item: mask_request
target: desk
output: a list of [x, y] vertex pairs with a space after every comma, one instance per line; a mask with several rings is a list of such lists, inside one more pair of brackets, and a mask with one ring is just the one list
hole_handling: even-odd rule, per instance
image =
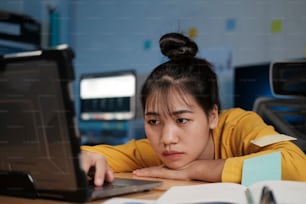
[[[150, 199], [154, 200], [156, 199], [168, 189], [172, 186], [184, 185], [188, 185], [203, 184], [203, 182], [197, 181], [184, 181], [176, 180], [160, 179], [150, 178], [136, 177], [134, 176], [130, 173], [116, 173], [115, 175], [116, 177], [125, 178], [136, 178], [154, 180], [159, 180], [163, 181], [163, 185], [159, 187], [152, 189], [151, 191], [135, 193], [124, 195], [120, 197], [139, 199]], [[70, 202], [42, 199], [33, 199], [21, 198], [17, 197], [3, 196], [1, 194], [0, 199], [0, 203], [3, 204], [66, 204]], [[88, 202], [88, 204], [100, 204], [107, 199], [101, 199], [94, 201]]]

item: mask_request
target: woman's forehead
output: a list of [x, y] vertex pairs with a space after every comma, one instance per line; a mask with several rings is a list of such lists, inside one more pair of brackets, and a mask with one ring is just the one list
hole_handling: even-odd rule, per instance
[[145, 111], [151, 111], [159, 113], [168, 113], [168, 114], [174, 111], [174, 109], [179, 108], [188, 107], [190, 108], [196, 104], [196, 103], [193, 97], [189, 94], [185, 92], [181, 92], [172, 89], [172, 90], [167, 93], [163, 93], [156, 91], [150, 94], [147, 99]]

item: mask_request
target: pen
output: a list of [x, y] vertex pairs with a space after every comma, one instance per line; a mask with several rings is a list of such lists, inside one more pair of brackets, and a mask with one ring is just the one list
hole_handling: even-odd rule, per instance
[[277, 204], [272, 190], [270, 189], [268, 188], [270, 187], [264, 186], [262, 190], [261, 198], [260, 200], [260, 204]]

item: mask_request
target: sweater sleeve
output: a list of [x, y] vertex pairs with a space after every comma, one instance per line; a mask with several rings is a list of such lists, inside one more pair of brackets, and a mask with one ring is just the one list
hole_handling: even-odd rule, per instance
[[306, 176], [305, 172], [306, 166], [306, 159], [304, 153], [298, 148], [290, 142], [280, 142], [280, 144], [271, 145], [264, 150], [259, 152], [244, 156], [237, 157], [233, 157], [226, 159], [224, 167], [222, 174], [222, 182], [230, 182], [241, 183], [243, 164], [244, 160], [250, 158], [271, 153], [273, 152], [280, 151], [281, 153], [282, 180], [287, 180], [306, 181]]
[[263, 147], [259, 147], [251, 142], [252, 140], [270, 135], [276, 135], [278, 134], [273, 127], [266, 124], [263, 121], [256, 113], [237, 110], [231, 113], [231, 117], [227, 117], [224, 121], [220, 122], [223, 124], [222, 132], [217, 132], [220, 136], [219, 141], [222, 143], [220, 151], [220, 157], [226, 160], [222, 174], [222, 182], [230, 182], [241, 183], [243, 164], [244, 160], [250, 158], [271, 153], [277, 151], [281, 152], [282, 180], [293, 180], [306, 181], [306, 175], [304, 172], [306, 168], [306, 157], [303, 151], [290, 141], [277, 142]]
[[114, 146], [107, 145], [85, 146], [81, 146], [81, 149], [92, 152], [99, 153], [106, 157], [106, 159], [111, 169], [115, 172], [128, 172], [137, 169], [146, 167], [153, 166], [161, 165], [161, 162], [158, 157], [154, 152], [149, 143], [148, 139], [143, 139], [139, 140], [132, 140], [125, 144]]

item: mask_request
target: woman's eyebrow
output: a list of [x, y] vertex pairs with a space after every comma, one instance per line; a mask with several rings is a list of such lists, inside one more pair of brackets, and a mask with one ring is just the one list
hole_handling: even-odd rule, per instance
[[[171, 112], [171, 115], [178, 115], [186, 113], [195, 113], [193, 111], [189, 110], [179, 110]], [[156, 112], [150, 111], [152, 112], [148, 112], [144, 114], [147, 116], [159, 116], [160, 114]]]
[[178, 115], [186, 113], [195, 113], [193, 111], [189, 110], [177, 110], [179, 111], [174, 111], [173, 110], [172, 115]]
[[145, 115], [148, 116], [158, 116], [160, 114], [156, 112], [146, 112]]

